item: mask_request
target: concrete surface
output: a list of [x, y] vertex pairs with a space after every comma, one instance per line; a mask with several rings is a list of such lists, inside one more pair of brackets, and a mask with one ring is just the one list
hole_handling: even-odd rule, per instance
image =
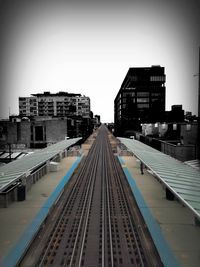
[[125, 164], [135, 181], [143, 197], [153, 216], [160, 227], [165, 239], [169, 245], [173, 253], [178, 261], [182, 267], [200, 267], [200, 227], [195, 225], [194, 217], [190, 210], [186, 207], [176, 200], [170, 201], [165, 198], [165, 191], [163, 187], [158, 180], [145, 169], [144, 171], [144, 175], [141, 175], [140, 171], [140, 167], [136, 158], [131, 156], [132, 157], [123, 157]]
[[11, 203], [8, 208], [0, 208], [0, 267], [1, 265], [1, 259], [15, 246], [22, 235], [26, 229], [31, 223], [35, 217], [38, 212], [52, 193], [56, 187], [70, 168], [76, 159], [76, 157], [66, 157], [60, 162], [58, 172], [50, 172], [42, 177], [42, 178], [35, 183], [27, 193], [25, 201], [20, 201]]
[[[171, 249], [181, 266], [186, 267], [200, 267], [200, 228], [194, 224], [194, 218], [191, 212], [178, 201], [168, 201], [165, 197], [165, 190], [156, 178], [151, 175], [145, 168], [144, 175], [140, 175], [140, 167], [135, 157], [130, 157], [124, 156], [123, 159], [127, 167], [135, 181], [144, 199], [157, 223], [158, 223], [165, 238]], [[42, 206], [62, 179], [74, 162], [76, 158], [74, 157], [67, 157], [62, 160], [59, 166], [59, 170], [56, 172], [51, 172], [41, 178], [37, 183], [32, 186], [31, 190], [27, 193], [27, 197], [25, 201], [12, 203], [8, 208], [0, 208], [0, 260], [8, 253], [17, 242], [28, 226], [31, 223]]]

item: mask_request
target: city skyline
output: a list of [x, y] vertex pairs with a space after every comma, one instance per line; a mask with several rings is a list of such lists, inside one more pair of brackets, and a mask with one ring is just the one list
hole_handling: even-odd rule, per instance
[[197, 115], [198, 93], [198, 48], [200, 44], [199, 27], [200, 1], [195, 0], [189, 1], [184, 0], [170, 1], [147, 0], [123, 1], [77, 1], [69, 2], [59, 0], [55, 2], [45, 0], [33, 1], [18, 0], [14, 2], [9, 0], [0, 2], [0, 30], [2, 42], [0, 46], [1, 61], [0, 74], [0, 91], [1, 95], [0, 110], [0, 116], [4, 117], [14, 113], [18, 113], [18, 97], [28, 96], [32, 94], [47, 91], [54, 93], [60, 91], [65, 91], [69, 93], [78, 93], [90, 97], [92, 112], [101, 116], [102, 122], [109, 122], [114, 121], [114, 100], [127, 72], [130, 67], [149, 67], [153, 65], [158, 65], [165, 67], [166, 79], [166, 110], [170, 110], [171, 105], [182, 104], [184, 110], [191, 111]]

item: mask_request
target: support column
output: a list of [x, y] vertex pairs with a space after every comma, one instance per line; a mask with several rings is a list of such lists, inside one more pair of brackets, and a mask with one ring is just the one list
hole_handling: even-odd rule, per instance
[[172, 201], [174, 200], [174, 194], [166, 187], [165, 191], [166, 189], [166, 199]]
[[200, 227], [200, 218], [195, 217], [194, 221], [195, 225], [196, 226]]

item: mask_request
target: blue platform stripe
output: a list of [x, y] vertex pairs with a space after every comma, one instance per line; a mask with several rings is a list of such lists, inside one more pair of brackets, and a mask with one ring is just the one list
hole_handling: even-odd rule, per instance
[[48, 214], [50, 209], [56, 200], [59, 196], [64, 187], [72, 175], [74, 171], [80, 162], [82, 158], [83, 157], [78, 157], [69, 170], [60, 182], [39, 211], [31, 223], [24, 232], [17, 243], [13, 246], [6, 256], [4, 257], [0, 263], [0, 267], [12, 267], [16, 266], [16, 265], [22, 256], [24, 252], [39, 229]]
[[122, 166], [123, 164], [124, 166], [125, 162], [122, 157], [118, 157], [118, 159]]
[[156, 221], [151, 212], [142, 195], [134, 179], [125, 165], [125, 164], [124, 160], [120, 157], [118, 157], [119, 161], [121, 164], [126, 177], [131, 188], [133, 194], [136, 200], [138, 206], [141, 212], [147, 226], [157, 249], [161, 259], [165, 267], [180, 267], [180, 265], [175, 257], [168, 244], [164, 237], [161, 229], [159, 225]]

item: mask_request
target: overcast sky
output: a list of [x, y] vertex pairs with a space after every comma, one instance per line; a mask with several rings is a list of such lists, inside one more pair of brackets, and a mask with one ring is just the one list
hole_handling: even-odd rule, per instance
[[172, 104], [182, 104], [184, 109], [197, 114], [198, 76], [193, 76], [199, 72], [198, 65], [198, 48], [200, 44], [200, 0], [129, 0], [118, 1], [108, 0], [104, 1], [50, 0], [2, 0], [0, 6], [0, 117], [8, 116], [10, 108], [10, 114], [18, 114], [18, 97], [46, 91], [54, 92], [65, 91], [72, 93], [80, 93], [90, 97], [92, 112], [101, 116], [103, 122], [110, 122], [114, 120], [114, 99], [120, 87], [129, 67], [149, 67], [153, 65], [160, 65], [165, 67], [166, 77], [166, 110], [170, 109]]

